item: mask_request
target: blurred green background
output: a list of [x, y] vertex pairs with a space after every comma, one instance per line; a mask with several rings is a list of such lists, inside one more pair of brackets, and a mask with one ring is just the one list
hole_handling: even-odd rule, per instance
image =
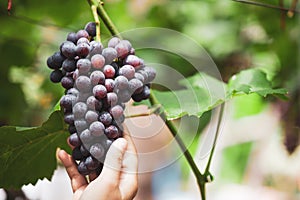
[[[163, 27], [178, 31], [192, 38], [206, 49], [217, 65], [225, 82], [238, 71], [252, 67], [258, 67], [264, 70], [273, 81], [274, 86], [285, 87], [289, 90], [290, 101], [280, 101], [273, 98], [263, 99], [256, 95], [252, 95], [238, 98], [231, 102], [234, 112], [231, 117], [237, 120], [259, 114], [271, 106], [272, 110], [277, 112], [281, 131], [279, 136], [289, 152], [294, 152], [299, 142], [300, 111], [299, 100], [299, 44], [300, 28], [297, 14], [289, 19], [284, 12], [262, 7], [243, 4], [227, 0], [186, 1], [166, 0], [106, 0], [104, 5], [113, 21], [121, 32], [131, 29], [146, 27]], [[83, 0], [79, 1], [63, 0], [42, 1], [32, 0], [13, 0], [11, 15], [6, 12], [7, 1], [0, 1], [0, 125], [38, 126], [48, 117], [52, 109], [63, 93], [63, 88], [49, 82], [50, 69], [46, 67], [46, 58], [57, 50], [61, 42], [65, 40], [67, 33], [83, 28], [86, 23], [93, 20], [88, 3]], [[241, 183], [244, 179], [248, 161], [253, 148], [254, 140], [225, 147], [220, 179]], [[153, 56], [157, 62], [166, 63], [178, 69], [187, 76], [195, 72], [189, 67], [184, 68], [180, 67], [186, 64], [184, 60], [175, 57], [159, 54]], [[110, 38], [109, 33], [102, 24], [102, 38]], [[261, 1], [262, 2], [278, 6], [278, 0]], [[270, 177], [262, 181], [271, 186], [274, 183]], [[287, 0], [283, 2], [286, 9], [290, 7], [292, 0]], [[299, 194], [299, 187], [295, 186], [291, 192]], [[145, 57], [153, 57], [144, 52]]]

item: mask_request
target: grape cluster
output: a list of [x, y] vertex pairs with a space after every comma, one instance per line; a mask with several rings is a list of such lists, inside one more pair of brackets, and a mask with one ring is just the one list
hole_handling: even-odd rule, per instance
[[70, 135], [68, 141], [74, 148], [71, 156], [78, 162], [78, 170], [82, 175], [87, 175], [93, 172], [100, 173], [102, 169], [105, 156], [109, 147], [115, 139], [123, 136], [123, 128], [125, 103], [132, 99], [138, 102], [148, 98], [150, 94], [150, 83], [155, 77], [156, 73], [154, 69], [145, 65], [143, 60], [135, 55], [135, 51], [131, 44], [128, 40], [122, 40], [116, 37], [110, 39], [106, 48], [99, 42], [93, 40], [96, 35], [96, 24], [90, 21], [84, 28], [75, 33], [69, 33], [66, 41], [61, 44], [60, 49], [47, 59], [47, 64], [49, 68], [53, 70], [50, 76], [50, 80], [55, 83], [60, 83], [66, 89], [65, 94], [60, 101], [60, 105], [64, 112], [64, 120], [69, 126]]

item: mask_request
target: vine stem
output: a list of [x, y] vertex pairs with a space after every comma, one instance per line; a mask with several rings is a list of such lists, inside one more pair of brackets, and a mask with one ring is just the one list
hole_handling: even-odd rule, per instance
[[[214, 140], [212, 149], [210, 153], [209, 159], [204, 172], [203, 175], [198, 168], [191, 154], [178, 133], [178, 130], [174, 124], [171, 120], [167, 119], [167, 113], [163, 110], [160, 112], [158, 112], [160, 117], [164, 120], [166, 125], [169, 129], [178, 144], [194, 174], [197, 180], [197, 182], [201, 195], [201, 200], [205, 200], [206, 198], [205, 184], [212, 181], [209, 179], [211, 175], [209, 171], [210, 166], [219, 134], [221, 121], [223, 115], [224, 105], [221, 105], [221, 110], [219, 114], [218, 123]], [[95, 5], [97, 9], [97, 13], [105, 25], [112, 35], [117, 36], [121, 39], [119, 32], [115, 26], [106, 12], [101, 1], [97, 0], [87, 0], [91, 7]], [[161, 108], [160, 104], [151, 91], [149, 99], [151, 104], [154, 108], [155, 112], [157, 111], [157, 108]]]

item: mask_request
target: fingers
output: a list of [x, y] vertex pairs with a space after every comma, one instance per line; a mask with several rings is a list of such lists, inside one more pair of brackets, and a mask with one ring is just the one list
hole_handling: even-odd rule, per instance
[[69, 177], [71, 181], [71, 184], [73, 191], [74, 192], [80, 188], [85, 187], [86, 187], [87, 183], [87, 182], [84, 176], [83, 176], [78, 172], [76, 163], [75, 162], [70, 155], [65, 152], [64, 150], [60, 150], [58, 153], [58, 156], [61, 161], [65, 167]]

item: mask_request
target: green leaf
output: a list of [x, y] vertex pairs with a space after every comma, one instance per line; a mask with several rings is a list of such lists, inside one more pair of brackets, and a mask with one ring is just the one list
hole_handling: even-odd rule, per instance
[[231, 77], [228, 84], [228, 94], [231, 96], [242, 94], [247, 94], [256, 93], [264, 97], [271, 94], [276, 95], [286, 95], [287, 91], [286, 90], [281, 88], [277, 89], [272, 88], [272, 82], [267, 79], [267, 75], [261, 70], [256, 68], [252, 68], [250, 69], [244, 70], [237, 74]]
[[202, 88], [194, 88], [193, 90], [189, 89], [173, 91], [162, 92], [158, 91], [152, 91], [157, 100], [161, 103], [169, 120], [172, 120], [186, 116], [184, 115], [201, 117], [203, 113], [210, 110], [224, 101], [225, 100], [213, 98], [213, 96], [206, 90]]
[[48, 120], [39, 127], [31, 128], [27, 128], [6, 126], [0, 128], [0, 187], [7, 188], [20, 188], [22, 185], [30, 183], [34, 184], [39, 179], [46, 178], [50, 179], [57, 165], [56, 156], [56, 150], [58, 146], [65, 149], [69, 149], [66, 140], [68, 136], [67, 132], [64, 130], [65, 126], [61, 112], [57, 111], [52, 113]]

